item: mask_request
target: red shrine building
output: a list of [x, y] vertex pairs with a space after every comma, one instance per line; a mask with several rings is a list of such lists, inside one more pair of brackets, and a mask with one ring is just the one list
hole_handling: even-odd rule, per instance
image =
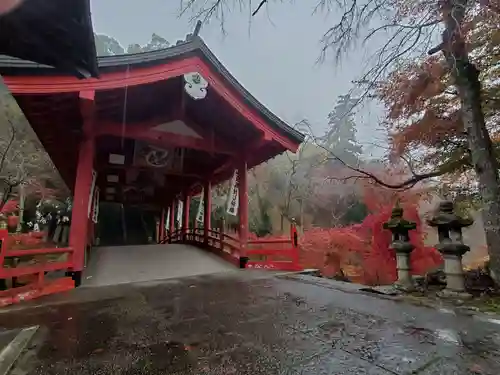
[[[237, 176], [238, 223], [237, 246], [229, 254], [240, 265], [242, 259], [248, 259], [247, 249], [249, 242], [247, 170], [285, 151], [296, 151], [304, 137], [268, 110], [241, 85], [220, 62], [196, 32], [168, 49], [144, 53], [97, 58], [96, 73], [82, 74], [82, 70], [66, 69], [6, 56], [0, 56], [0, 74], [67, 185], [73, 193], [69, 248], [51, 250], [67, 251], [70, 255], [64, 264], [20, 271], [16, 275], [66, 268], [78, 286], [89, 253], [98, 236], [103, 241], [114, 224], [98, 225], [96, 218], [97, 210], [104, 221], [103, 207], [115, 205], [141, 207], [155, 213], [162, 220], [156, 237], [159, 242], [188, 241], [216, 249], [215, 241], [225, 242], [220, 233], [212, 239], [213, 226], [210, 221], [212, 186]], [[203, 191], [203, 225], [190, 229], [189, 216], [190, 199]], [[184, 202], [179, 228], [174, 227], [179, 201]], [[14, 252], [3, 251], [2, 259]]]

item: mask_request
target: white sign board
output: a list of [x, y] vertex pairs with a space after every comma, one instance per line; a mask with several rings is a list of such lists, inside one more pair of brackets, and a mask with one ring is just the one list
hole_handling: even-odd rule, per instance
[[180, 199], [178, 202], [177, 218], [178, 226], [181, 227], [182, 227], [183, 208], [183, 203]]
[[167, 232], [170, 228], [170, 212], [171, 208], [169, 207], [167, 210], [166, 214], [165, 223], [165, 228]]
[[94, 198], [94, 192], [96, 183], [97, 173], [95, 170], [92, 170], [92, 178], [91, 187], [89, 195], [88, 208], [88, 213], [87, 217], [90, 218], [90, 216], [92, 208], [94, 201], [93, 196]]
[[196, 221], [202, 224], [204, 223], [204, 190], [202, 189], [201, 195], [198, 208], [196, 219]]
[[233, 176], [231, 183], [231, 187], [229, 192], [228, 199], [227, 213], [233, 216], [237, 216], [238, 212], [239, 204], [238, 179], [238, 175], [237, 170], [235, 170]]

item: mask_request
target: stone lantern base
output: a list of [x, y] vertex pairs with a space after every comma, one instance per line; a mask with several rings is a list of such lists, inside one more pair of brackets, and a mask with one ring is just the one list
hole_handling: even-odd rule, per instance
[[461, 292], [455, 291], [449, 289], [445, 289], [441, 291], [436, 293], [437, 296], [441, 298], [456, 299], [460, 299], [467, 300], [472, 298], [473, 296], [465, 291]]
[[415, 290], [415, 285], [413, 279], [411, 275], [410, 258], [411, 251], [413, 250], [413, 246], [408, 242], [396, 241], [391, 244], [392, 249], [396, 252], [397, 268], [398, 279], [394, 285], [395, 288], [401, 291], [406, 292], [410, 292]]
[[451, 298], [469, 298], [473, 297], [465, 291], [465, 283], [462, 262], [462, 255], [470, 249], [467, 246], [462, 244], [442, 244], [436, 247], [442, 254], [444, 261], [444, 271], [446, 275], [446, 289], [440, 292], [440, 296]]

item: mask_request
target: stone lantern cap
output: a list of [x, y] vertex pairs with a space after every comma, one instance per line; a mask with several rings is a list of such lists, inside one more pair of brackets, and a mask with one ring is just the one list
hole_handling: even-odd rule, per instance
[[454, 229], [458, 229], [470, 226], [473, 224], [473, 220], [469, 218], [463, 218], [458, 215], [454, 212], [454, 206], [453, 202], [449, 201], [441, 201], [439, 205], [437, 214], [432, 218], [426, 221], [430, 226], [435, 227], [443, 226]]
[[404, 210], [399, 206], [399, 203], [397, 203], [396, 207], [393, 208], [390, 220], [384, 223], [383, 226], [384, 229], [387, 229], [394, 233], [403, 234], [409, 233], [408, 231], [416, 229], [416, 223], [407, 220], [403, 218], [403, 214]]
[[403, 214], [404, 210], [400, 207], [398, 202], [394, 208], [393, 208], [390, 220], [383, 224], [383, 228], [391, 231], [393, 235], [393, 240], [391, 244], [391, 248], [394, 249], [397, 254], [408, 254], [412, 251], [414, 247], [409, 241], [408, 231], [416, 229], [416, 223], [407, 220], [403, 218]]

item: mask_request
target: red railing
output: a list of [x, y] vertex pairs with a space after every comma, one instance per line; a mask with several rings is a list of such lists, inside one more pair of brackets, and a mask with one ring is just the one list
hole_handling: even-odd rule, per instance
[[290, 231], [290, 237], [284, 238], [258, 239], [248, 241], [245, 251], [241, 248], [241, 244], [237, 234], [229, 234], [224, 231], [223, 225], [216, 229], [211, 229], [207, 231], [207, 237], [203, 228], [199, 228], [178, 229], [171, 233], [167, 233], [165, 237], [160, 243], [185, 243], [194, 245], [208, 250], [220, 256], [241, 268], [262, 269], [292, 271], [298, 271], [302, 269], [299, 262], [298, 237], [296, 227], [292, 223]]
[[[46, 273], [54, 271], [66, 271], [73, 267], [72, 257], [73, 249], [69, 247], [61, 248], [21, 249], [9, 249], [7, 245], [7, 238], [8, 234], [6, 230], [0, 230], [0, 279], [2, 286], [0, 293], [0, 307], [24, 300], [32, 299], [44, 295], [60, 291], [68, 290], [74, 288], [74, 281], [69, 277], [65, 277], [50, 281], [46, 280]], [[66, 254], [63, 260], [57, 259], [48, 259], [53, 255], [61, 255]], [[19, 284], [25, 284], [20, 287]]]

